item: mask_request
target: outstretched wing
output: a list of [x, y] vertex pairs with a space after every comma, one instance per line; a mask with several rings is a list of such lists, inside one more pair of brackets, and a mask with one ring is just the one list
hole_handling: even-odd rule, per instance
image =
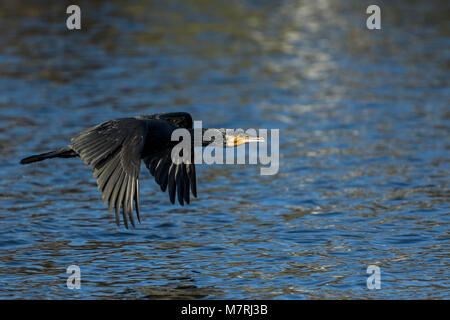
[[145, 158], [144, 157], [144, 162], [152, 175], [154, 176], [155, 180], [160, 186], [162, 191], [165, 192], [168, 186], [169, 197], [172, 204], [175, 203], [176, 194], [177, 194], [179, 203], [183, 206], [185, 201], [188, 205], [190, 202], [190, 190], [195, 197], [197, 197], [195, 164], [191, 163], [184, 163], [176, 164], [172, 162], [171, 155], [171, 147], [158, 153]]
[[140, 222], [139, 207], [139, 177], [141, 153], [145, 144], [146, 132], [146, 126], [145, 122], [134, 118], [123, 118], [109, 121], [87, 129], [80, 133], [71, 140], [70, 147], [78, 153], [83, 161], [88, 165], [94, 168], [94, 176], [97, 180], [98, 189], [102, 192], [102, 199], [104, 204], [109, 203], [109, 211], [115, 210], [115, 219], [118, 226], [120, 223], [120, 209], [122, 208], [123, 219], [126, 228], [128, 228], [128, 218], [134, 228], [133, 209], [133, 201], [134, 199], [136, 212], [138, 219]]
[[[171, 204], [175, 203], [176, 196], [178, 196], [178, 200], [181, 205], [190, 203], [190, 191], [197, 198], [195, 165], [192, 158], [191, 163], [184, 163], [176, 164], [172, 162], [171, 157], [172, 148], [168, 148], [144, 158], [144, 162], [163, 192], [168, 188]], [[162, 113], [145, 116], [142, 118], [164, 120], [179, 128], [192, 129], [193, 125], [193, 121], [191, 115], [185, 112], [172, 112], [170, 113]], [[191, 155], [194, 155], [194, 151], [192, 148]]]

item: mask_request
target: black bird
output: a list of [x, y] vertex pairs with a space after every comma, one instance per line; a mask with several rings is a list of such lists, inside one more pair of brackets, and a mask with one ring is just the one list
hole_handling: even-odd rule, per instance
[[[109, 203], [109, 211], [115, 210], [115, 223], [120, 226], [120, 215], [121, 207], [125, 227], [128, 228], [128, 220], [135, 226], [133, 215], [133, 200], [137, 217], [140, 223], [139, 192], [139, 180], [140, 164], [142, 159], [164, 193], [168, 186], [168, 191], [171, 203], [175, 204], [176, 192], [180, 205], [190, 204], [190, 191], [197, 198], [196, 175], [194, 161], [178, 163], [172, 162], [171, 154], [173, 147], [180, 142], [171, 140], [172, 132], [179, 128], [188, 129], [194, 138], [193, 122], [190, 113], [181, 112], [145, 115], [129, 118], [114, 119], [86, 129], [73, 137], [70, 144], [57, 150], [28, 157], [21, 160], [20, 164], [26, 164], [52, 158], [63, 158], [80, 157], [85, 163], [93, 168], [93, 175], [97, 180], [98, 189], [102, 192], [102, 199], [104, 204]], [[222, 137], [223, 147], [230, 147], [251, 142], [264, 141], [264, 139], [241, 134], [227, 135], [226, 129], [215, 129]], [[214, 144], [214, 141], [202, 142], [202, 146]]]

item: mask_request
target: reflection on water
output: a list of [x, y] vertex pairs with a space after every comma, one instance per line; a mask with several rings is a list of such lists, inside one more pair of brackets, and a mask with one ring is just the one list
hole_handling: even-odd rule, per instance
[[[365, 28], [366, 4], [359, 1], [126, 1], [94, 1], [82, 4], [82, 30], [77, 32], [65, 30], [65, 6], [7, 1], [0, 3], [0, 205], [2, 209], [0, 229], [0, 298], [152, 298], [275, 298], [279, 299], [332, 298], [449, 298], [449, 128], [449, 23], [445, 14], [448, 1], [382, 3], [382, 31], [370, 31]], [[144, 169], [141, 187], [142, 223], [134, 230], [118, 229], [102, 203], [90, 170], [77, 159], [61, 159], [28, 166], [18, 166], [19, 159], [34, 152], [43, 152], [66, 144], [71, 136], [86, 127], [113, 118], [147, 113], [186, 110], [209, 127], [280, 128], [280, 172], [275, 176], [260, 176], [258, 166], [202, 166], [198, 168], [199, 198], [187, 207], [172, 206]], [[66, 268], [74, 263], [80, 266], [82, 275], [81, 291], [66, 289]], [[368, 264], [380, 265], [382, 274], [381, 290], [369, 291], [366, 286]]]

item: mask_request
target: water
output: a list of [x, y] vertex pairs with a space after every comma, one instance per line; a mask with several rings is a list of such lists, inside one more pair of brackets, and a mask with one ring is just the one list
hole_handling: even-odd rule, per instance
[[[0, 298], [52, 299], [215, 298], [313, 299], [320, 298], [450, 298], [449, 244], [450, 98], [449, 82], [450, 34], [447, 1], [379, 1], [382, 12], [382, 31], [368, 31], [365, 26], [367, 3], [359, 1], [205, 1], [98, 1], [82, 2], [82, 31], [68, 31], [65, 27], [65, 7], [41, 1], [32, 3], [4, 1], [0, 4], [0, 283]], [[72, 135], [89, 126], [114, 118], [164, 111], [186, 111], [209, 127], [280, 128], [280, 172], [275, 176], [260, 176], [258, 166], [201, 165], [197, 169], [199, 197], [186, 207], [172, 206], [143, 166], [141, 173], [141, 205], [143, 221], [134, 229], [117, 228], [110, 213], [103, 207], [89, 168], [78, 159], [60, 159], [20, 167], [20, 158], [66, 145]], [[66, 268], [74, 264], [81, 267], [81, 290], [68, 290]], [[366, 285], [368, 265], [381, 267], [381, 290], [368, 290]]]

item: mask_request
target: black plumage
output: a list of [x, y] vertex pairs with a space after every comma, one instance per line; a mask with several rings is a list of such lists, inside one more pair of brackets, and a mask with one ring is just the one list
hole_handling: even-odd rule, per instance
[[[197, 198], [196, 174], [194, 160], [177, 164], [172, 162], [171, 155], [172, 148], [179, 142], [170, 140], [172, 133], [175, 129], [182, 128], [190, 130], [193, 138], [193, 122], [190, 114], [182, 112], [163, 113], [111, 120], [89, 128], [74, 136], [69, 145], [54, 151], [32, 156], [21, 160], [20, 164], [26, 164], [52, 158], [80, 157], [85, 163], [93, 168], [93, 175], [97, 180], [98, 189], [102, 194], [103, 203], [108, 206], [110, 212], [115, 211], [115, 222], [120, 225], [120, 211], [126, 228], [129, 222], [134, 226], [133, 210], [140, 222], [139, 191], [139, 182], [140, 164], [142, 160], [159, 185], [163, 192], [168, 191], [171, 204], [175, 203], [176, 197], [181, 205], [190, 204], [190, 193]], [[223, 146], [233, 146], [251, 141], [244, 140], [242, 134], [237, 138], [226, 136], [225, 129], [217, 129], [223, 136]], [[203, 146], [214, 142], [202, 142]], [[195, 153], [192, 148], [191, 157]]]

